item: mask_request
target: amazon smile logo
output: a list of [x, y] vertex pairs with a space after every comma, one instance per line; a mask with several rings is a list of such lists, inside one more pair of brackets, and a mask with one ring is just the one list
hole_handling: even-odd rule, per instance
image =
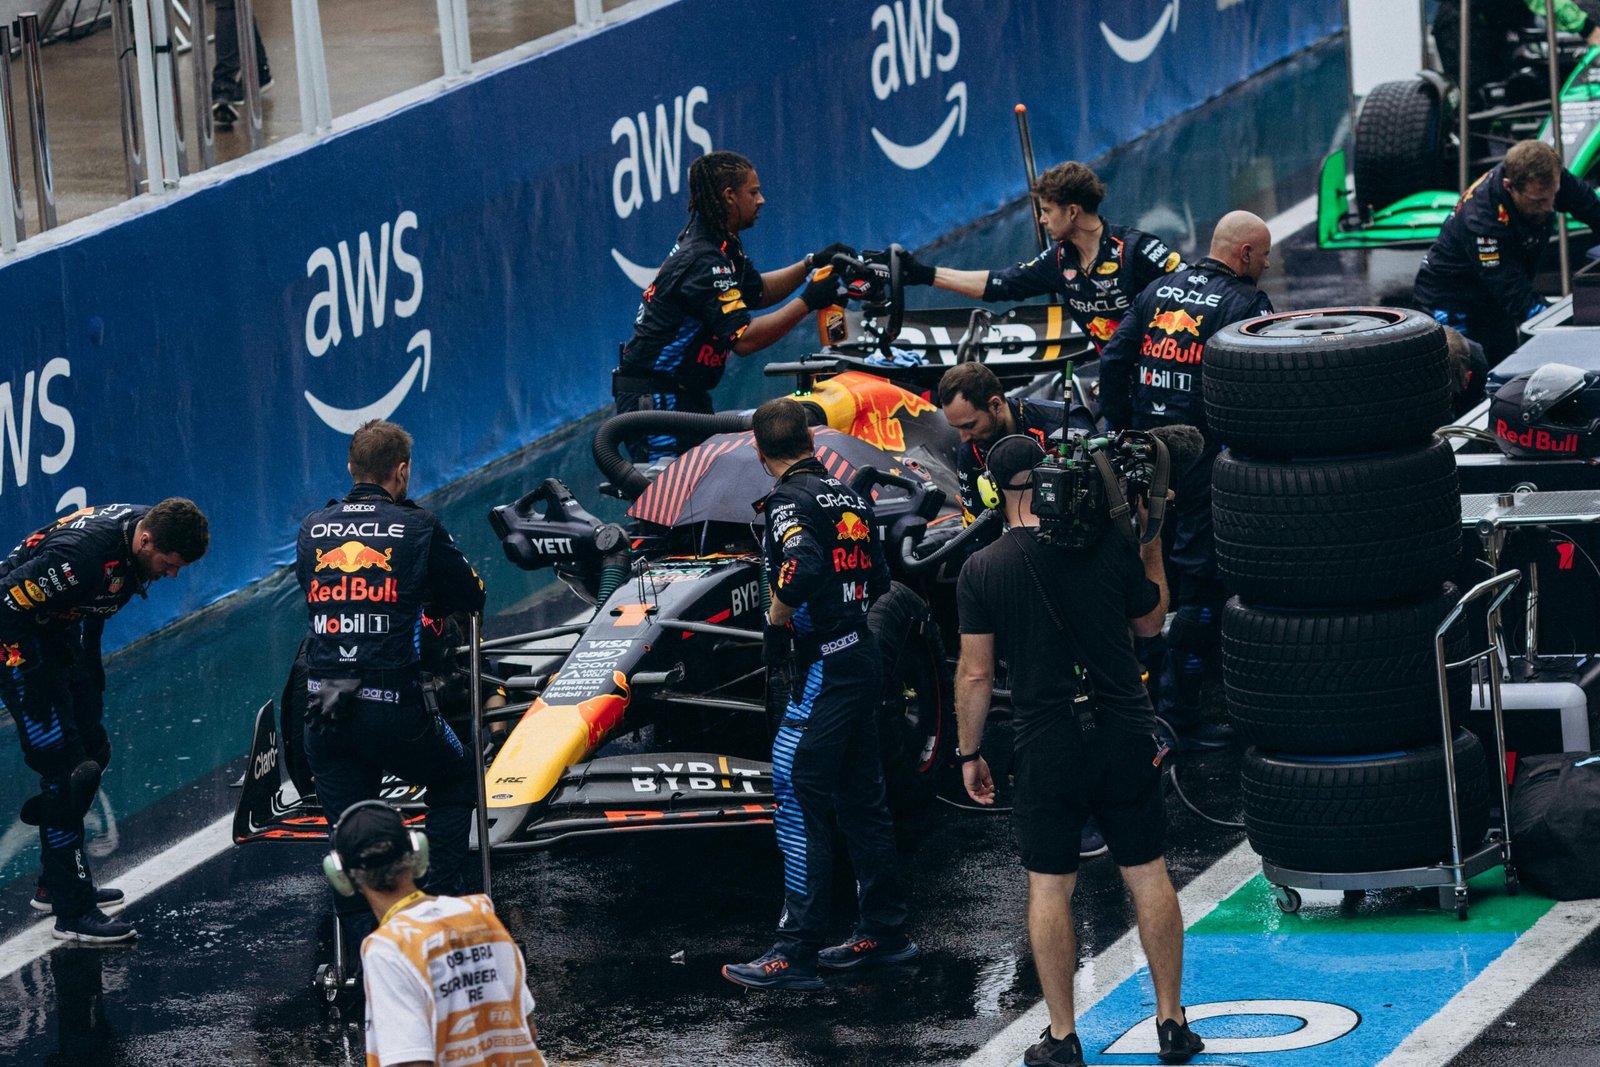
[[[877, 6], [871, 17], [872, 31], [883, 36], [872, 52], [871, 77], [873, 92], [877, 99], [884, 102], [901, 89], [931, 78], [934, 69], [946, 74], [956, 67], [960, 52], [960, 32], [956, 21], [944, 11], [944, 0], [897, 0]], [[964, 135], [968, 91], [964, 81], [958, 81], [947, 89], [944, 100], [950, 107], [943, 120], [926, 139], [910, 144], [897, 143], [875, 126], [869, 131], [888, 159], [907, 171], [924, 167], [939, 155], [952, 135]]]
[[[361, 338], [368, 328], [381, 330], [391, 315], [397, 323], [416, 315], [425, 288], [421, 259], [405, 247], [404, 237], [419, 226], [415, 212], [403, 210], [393, 223], [383, 222], [376, 236], [363, 230], [352, 249], [350, 241], [317, 248], [306, 261], [307, 278], [322, 285], [312, 296], [306, 312], [304, 334], [308, 354], [320, 361], [346, 337]], [[431, 366], [431, 331], [422, 328], [413, 333], [404, 351], [415, 354], [394, 384], [377, 396], [345, 396], [340, 386], [358, 377], [347, 370], [337, 375], [312, 375], [322, 396], [308, 387], [302, 395], [315, 414], [330, 428], [350, 435], [365, 421], [390, 418], [420, 380], [420, 392], [427, 388]], [[391, 261], [396, 292], [391, 293]], [[336, 379], [331, 386], [322, 383], [328, 376]], [[402, 298], [399, 292], [402, 286], [409, 289]]]
[[1112, 52], [1127, 63], [1142, 63], [1150, 57], [1161, 42], [1163, 35], [1169, 32], [1176, 34], [1180, 0], [1169, 0], [1152, 26], [1141, 35], [1131, 38], [1124, 38], [1111, 29], [1104, 20], [1099, 23], [1099, 27]]

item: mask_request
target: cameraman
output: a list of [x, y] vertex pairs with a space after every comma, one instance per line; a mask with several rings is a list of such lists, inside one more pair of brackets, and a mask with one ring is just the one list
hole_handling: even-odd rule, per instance
[[[958, 580], [961, 650], [957, 679], [958, 756], [967, 793], [980, 805], [994, 804], [996, 786], [980, 750], [998, 655], [1009, 665], [1014, 713], [1015, 834], [1030, 887], [1027, 925], [1051, 1023], [1023, 1058], [1029, 1066], [1078, 1067], [1084, 1063], [1075, 1028], [1073, 981], [1077, 961], [1071, 902], [1079, 860], [1069, 843], [1087, 818], [1094, 814], [1134, 900], [1138, 929], [1156, 992], [1160, 1060], [1183, 1063], [1204, 1046], [1188, 1028], [1181, 1000], [1183, 920], [1163, 857], [1165, 824], [1160, 765], [1164, 751], [1153, 736], [1154, 720], [1129, 631], [1147, 637], [1160, 632], [1168, 598], [1158, 542], [1136, 549], [1107, 529], [1087, 548], [1076, 550], [1041, 545], [1032, 510], [1032, 473], [1045, 454], [1033, 440], [1017, 435], [997, 443], [989, 452], [988, 471], [1001, 495], [1008, 532], [965, 563]], [[1075, 685], [1062, 686], [1062, 642], [1092, 689], [1093, 712], [1085, 723], [1077, 712]]]

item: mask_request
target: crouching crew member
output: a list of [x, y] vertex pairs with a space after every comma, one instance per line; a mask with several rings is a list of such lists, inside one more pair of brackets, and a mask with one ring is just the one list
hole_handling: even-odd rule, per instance
[[464, 1067], [543, 1067], [522, 953], [497, 917], [488, 896], [431, 896], [416, 887], [429, 866], [427, 837], [406, 828], [398, 812], [382, 801], [364, 801], [349, 808], [339, 822], [323, 869], [336, 892], [367, 904], [379, 926], [361, 945], [366, 1005], [366, 1062], [369, 1067], [420, 1067], [442, 1063]]
[[[957, 581], [961, 652], [957, 677], [958, 759], [968, 794], [980, 805], [994, 804], [996, 785], [980, 751], [998, 657], [1010, 664], [1014, 737], [1014, 830], [1028, 879], [1028, 923], [1036, 967], [1049, 1013], [1049, 1025], [1023, 1058], [1028, 1067], [1082, 1067], [1084, 1061], [1075, 1029], [1073, 982], [1077, 961], [1071, 901], [1080, 859], [1073, 844], [1087, 816], [1094, 815], [1134, 900], [1138, 928], [1154, 986], [1161, 1061], [1184, 1062], [1204, 1046], [1188, 1028], [1181, 1000], [1183, 921], [1163, 857], [1165, 824], [1160, 765], [1163, 753], [1154, 736], [1154, 719], [1129, 632], [1148, 637], [1160, 631], [1167, 602], [1159, 544], [1134, 548], [1110, 530], [1081, 551], [1045, 545], [1037, 539], [1038, 519], [1032, 514], [1032, 471], [1044, 454], [1030, 439], [1018, 436], [999, 442], [990, 452], [988, 470], [1002, 496], [1008, 530], [1002, 538], [966, 562]], [[1063, 670], [1063, 646], [1077, 669]]]
[[[482, 582], [436, 517], [407, 499], [412, 443], [409, 433], [393, 423], [373, 420], [357, 429], [349, 445], [348, 468], [355, 484], [346, 496], [309, 515], [298, 532], [296, 572], [307, 599], [310, 633], [307, 647], [308, 697], [304, 743], [319, 800], [331, 826], [355, 802], [376, 798], [385, 772], [427, 787], [428, 827], [434, 846], [429, 888], [441, 893], [460, 891], [464, 874], [471, 816], [476, 799], [474, 763], [451, 728], [425, 704], [420, 683], [419, 653], [424, 605], [435, 613], [482, 610], [485, 600]], [[359, 898], [338, 897], [335, 905], [352, 946], [372, 927]]]
[[13, 717], [26, 765], [40, 776], [40, 793], [22, 804], [21, 821], [38, 826], [43, 870], [31, 906], [55, 914], [54, 939], [107, 944], [135, 938], [134, 927], [113, 915], [125, 905], [121, 890], [95, 886], [84, 848], [84, 821], [111, 756], [111, 743], [102, 723], [105, 678], [100, 649], [104, 622], [157, 579], [171, 577], [203, 556], [209, 544], [208, 521], [191, 500], [171, 497], [154, 506], [117, 504], [79, 509], [29, 536], [0, 563], [0, 697]]
[[[773, 743], [773, 775], [777, 806], [775, 828], [784, 863], [784, 903], [773, 948], [750, 963], [724, 965], [723, 976], [748, 987], [809, 990], [822, 988], [817, 968], [842, 969], [908, 960], [919, 950], [902, 932], [908, 910], [897, 880], [893, 825], [887, 806], [875, 719], [882, 696], [880, 652], [866, 625], [869, 600], [889, 590], [890, 580], [869, 505], [817, 461], [803, 407], [787, 397], [765, 403], [754, 413], [753, 426], [760, 461], [778, 484], [760, 506], [766, 518], [762, 549], [772, 589], [768, 626], [782, 628], [793, 643], [792, 693]], [[834, 826], [843, 834], [858, 888], [859, 926], [842, 944], [822, 949], [831, 886]]]
[[1109, 428], [1146, 430], [1169, 425], [1193, 425], [1207, 438], [1201, 455], [1173, 474], [1176, 497], [1167, 522], [1168, 562], [1177, 584], [1175, 617], [1168, 634], [1168, 649], [1160, 675], [1158, 712], [1191, 746], [1223, 747], [1232, 741], [1231, 726], [1201, 722], [1201, 686], [1219, 656], [1221, 607], [1227, 596], [1217, 576], [1211, 510], [1211, 474], [1220, 446], [1208, 433], [1203, 393], [1204, 349], [1209, 338], [1228, 324], [1273, 312], [1270, 300], [1257, 286], [1270, 265], [1271, 235], [1264, 221], [1247, 211], [1233, 211], [1216, 225], [1208, 255], [1190, 268], [1147, 285], [1101, 355], [1101, 404]]

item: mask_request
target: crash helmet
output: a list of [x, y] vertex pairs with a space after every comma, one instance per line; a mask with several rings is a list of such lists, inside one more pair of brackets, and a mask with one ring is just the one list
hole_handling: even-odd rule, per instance
[[1594, 458], [1600, 455], [1600, 371], [1586, 371], [1566, 364], [1552, 363], [1509, 379], [1495, 394], [1489, 409], [1489, 428], [1503, 454], [1517, 458]]

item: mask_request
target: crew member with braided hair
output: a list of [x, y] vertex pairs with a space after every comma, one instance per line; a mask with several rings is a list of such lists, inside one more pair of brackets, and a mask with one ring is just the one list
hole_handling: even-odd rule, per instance
[[[759, 273], [745, 254], [740, 235], [754, 224], [765, 201], [755, 169], [747, 157], [720, 150], [700, 157], [689, 168], [689, 217], [674, 246], [641, 300], [632, 336], [621, 348], [620, 365], [612, 379], [617, 413], [639, 410], [675, 410], [711, 413], [710, 391], [722, 377], [730, 353], [745, 356], [775, 343], [812, 312], [846, 301], [839, 279], [826, 268], [835, 252], [855, 253], [848, 245], [832, 243], [783, 268]], [[636, 461], [680, 454], [690, 443], [670, 434], [633, 438], [626, 443]], [[752, 317], [752, 311], [780, 304], [804, 284], [799, 296], [766, 316]]]

